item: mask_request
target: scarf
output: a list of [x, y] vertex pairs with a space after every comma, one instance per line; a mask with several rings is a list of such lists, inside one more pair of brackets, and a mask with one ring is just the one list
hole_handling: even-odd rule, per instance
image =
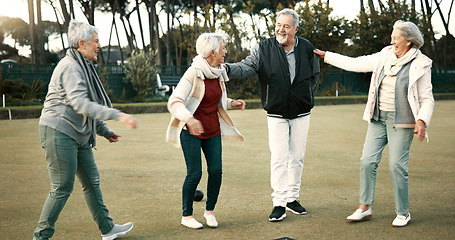
[[402, 67], [404, 65], [414, 59], [420, 51], [418, 48], [411, 48], [405, 55], [399, 58], [395, 55], [394, 51], [389, 51], [389, 56], [387, 56], [387, 60], [384, 65], [384, 74], [388, 76], [396, 76]]
[[[75, 59], [80, 66], [83, 70], [84, 74], [84, 78], [87, 82], [87, 86], [88, 96], [91, 101], [107, 107], [112, 108], [111, 102], [103, 86], [92, 62], [87, 60], [80, 52], [73, 48], [71, 48], [67, 51], [67, 55]], [[89, 123], [92, 129], [91, 134], [90, 142], [93, 148], [96, 144], [96, 119], [90, 119]]]
[[192, 66], [196, 69], [198, 77], [204, 80], [205, 78], [209, 79], [213, 79], [220, 78], [220, 80], [225, 82], [229, 81], [227, 74], [225, 65], [221, 64], [215, 67], [211, 67], [206, 60], [200, 55], [196, 55], [198, 56], [194, 57], [191, 66]]

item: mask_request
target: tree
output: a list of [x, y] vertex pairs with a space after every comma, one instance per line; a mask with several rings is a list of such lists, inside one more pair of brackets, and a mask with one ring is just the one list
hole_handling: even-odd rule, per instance
[[[2, 43], [4, 38], [8, 37], [14, 40], [14, 44], [12, 47], [4, 44], [0, 47], [0, 59], [2, 59], [17, 56], [18, 52], [17, 48], [21, 46], [30, 46], [31, 39], [30, 38], [29, 26], [26, 22], [19, 18], [13, 18], [1, 16], [0, 19], [0, 29], [2, 30], [0, 33], [0, 43]], [[50, 53], [48, 49], [44, 49], [45, 44], [50, 45], [48, 44], [50, 36], [58, 36], [59, 32], [59, 28], [57, 22], [46, 21], [42, 21], [42, 33], [40, 36], [42, 43], [43, 49], [40, 58], [41, 58], [39, 62], [44, 63], [50, 63], [55, 62], [55, 56]]]
[[[299, 28], [297, 35], [310, 41], [316, 48], [333, 51], [334, 52], [344, 52], [346, 45], [346, 40], [350, 35], [348, 24], [348, 22], [345, 18], [331, 17], [330, 14], [334, 10], [320, 0], [311, 5], [307, 2], [298, 6], [296, 10], [300, 17]], [[329, 66], [326, 64], [321, 64], [321, 76], [319, 80], [319, 84], [324, 83], [324, 75], [329, 70]], [[319, 89], [319, 85], [317, 86], [316, 93]]]
[[14, 41], [15, 42], [13, 47], [16, 48], [19, 46], [29, 46], [30, 44], [30, 37], [29, 26], [25, 21], [20, 18], [14, 18], [6, 17], [2, 16], [1, 18], [0, 16], [0, 29], [4, 30], [3, 31], [3, 34], [8, 37], [11, 37]]
[[[386, 46], [390, 44], [390, 35], [392, 31], [394, 23], [398, 20], [410, 21], [415, 23], [422, 31], [426, 40], [429, 40], [430, 34], [427, 33], [432, 29], [430, 24], [425, 19], [410, 8], [405, 1], [390, 1], [388, 5], [382, 5], [379, 10], [369, 8], [364, 12], [360, 12], [356, 19], [350, 22], [350, 28], [349, 32], [351, 32], [350, 39], [352, 43], [352, 47], [349, 48], [349, 55], [365, 55], [377, 52]], [[427, 54], [431, 54], [431, 51], [427, 51], [424, 47], [422, 50]]]
[[63, 18], [63, 27], [62, 24], [60, 22], [59, 15], [59, 11], [56, 5], [55, 5], [53, 0], [47, 0], [47, 2], [52, 8], [54, 12], [56, 18], [56, 22], [58, 27], [58, 32], [60, 33], [60, 37], [62, 45], [62, 49], [66, 49], [64, 40], [63, 33], [65, 33], [67, 28], [65, 26], [65, 21]]
[[[69, 25], [71, 18], [70, 14], [68, 12], [67, 6], [65, 0], [59, 0], [60, 6], [62, 13], [62, 14], [64, 18], [64, 23], [65, 29], [67, 29]], [[73, 1], [71, 0], [69, 2], [70, 9], [72, 10], [73, 8]], [[73, 15], [74, 18], [74, 11], [71, 11], [71, 12]]]
[[349, 35], [348, 28], [348, 22], [345, 18], [330, 17], [330, 13], [334, 10], [320, 0], [319, 1], [310, 6], [308, 3], [303, 6], [299, 5], [296, 10], [300, 17], [299, 30], [297, 33], [298, 36], [308, 39], [317, 48], [338, 52], [342, 51], [346, 45], [345, 41]]
[[98, 7], [101, 11], [106, 12], [111, 12], [112, 14], [112, 23], [110, 29], [109, 41], [108, 44], [107, 59], [109, 59], [110, 55], [111, 44], [112, 32], [115, 28], [115, 32], [118, 43], [118, 48], [120, 55], [121, 61], [121, 65], [123, 65], [123, 52], [121, 47], [118, 29], [116, 19], [116, 14], [118, 13], [123, 24], [130, 49], [130, 51], [133, 51], [134, 47], [129, 34], [124, 24], [123, 19], [128, 2], [125, 0], [109, 0], [102, 2]]
[[449, 27], [450, 18], [454, 1], [455, 0], [452, 0], [448, 13], [447, 22], [443, 14], [439, 3], [436, 0], [435, 2], [440, 17], [446, 32], [444, 44], [442, 47], [443, 49], [442, 53], [443, 57], [442, 64], [443, 67], [447, 67], [448, 61], [448, 57], [447, 53], [452, 52], [453, 54], [453, 50], [448, 52], [449, 48], [454, 48], [455, 40], [453, 36], [450, 32]]
[[[446, 35], [442, 37], [436, 42], [437, 48], [440, 52], [439, 51], [439, 56], [443, 56], [443, 69], [440, 69], [446, 71], [449, 69], [446, 67], [455, 67], [455, 53], [455, 43], [454, 45], [455, 39], [453, 35]], [[453, 44], [447, 44], [451, 42]]]
[[81, 9], [84, 15], [87, 19], [89, 24], [94, 25], [95, 25], [94, 18], [95, 9], [97, 0], [78, 0], [81, 6]]
[[159, 19], [156, 12], [156, 7], [157, 1], [155, 0], [143, 0], [143, 1], [146, 5], [148, 14], [149, 22], [150, 47], [156, 52], [156, 63], [157, 65], [161, 65], [162, 60], [161, 59], [161, 46], [159, 34]]
[[0, 60], [11, 58], [17, 56], [18, 56], [18, 50], [6, 44], [2, 43], [0, 43]]
[[32, 63], [34, 64], [38, 63], [37, 57], [38, 57], [37, 47], [36, 36], [36, 29], [34, 21], [35, 17], [34, 2], [34, 0], [27, 0], [28, 2], [29, 23], [30, 43], [32, 53], [31, 55]]
[[143, 28], [142, 26], [142, 22], [140, 14], [140, 6], [138, 0], [135, 0], [136, 5], [135, 7], [136, 13], [137, 11], [139, 25], [141, 36], [142, 43], [144, 51], [145, 50], [147, 50], [145, 43], [144, 36]]
[[37, 44], [36, 48], [38, 56], [37, 57], [38, 63], [43, 64], [47, 63], [46, 61], [46, 57], [44, 47], [44, 40], [42, 36], [43, 36], [43, 24], [41, 10], [41, 0], [36, 0], [37, 19], [36, 30], [36, 36]]

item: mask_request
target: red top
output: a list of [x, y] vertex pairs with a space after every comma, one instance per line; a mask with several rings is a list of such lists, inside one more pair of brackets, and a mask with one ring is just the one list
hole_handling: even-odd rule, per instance
[[193, 115], [196, 119], [200, 121], [204, 129], [204, 133], [200, 135], [195, 137], [202, 139], [208, 139], [221, 134], [220, 126], [218, 117], [217, 108], [222, 95], [222, 93], [219, 82], [219, 78], [214, 79], [204, 79], [205, 89], [205, 93], [203, 98], [198, 107]]

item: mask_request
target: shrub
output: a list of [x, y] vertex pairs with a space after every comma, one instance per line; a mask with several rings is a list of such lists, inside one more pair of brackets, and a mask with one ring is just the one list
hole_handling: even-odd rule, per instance
[[112, 101], [113, 98], [113, 93], [112, 89], [109, 88], [108, 77], [108, 72], [109, 68], [105, 66], [100, 66], [99, 69], [99, 76], [101, 83], [102, 83], [105, 90], [108, 96]]
[[7, 105], [11, 106], [34, 105], [38, 105], [42, 104], [41, 100], [42, 101], [45, 95], [43, 95], [44, 90], [45, 86], [45, 82], [39, 79], [34, 79], [30, 84], [24, 83], [23, 79], [5, 79], [0, 82], [0, 91], [2, 94], [6, 94]]
[[125, 77], [126, 83], [131, 82], [134, 89], [137, 93], [139, 98], [145, 98], [149, 96], [153, 95], [157, 85], [156, 81], [156, 77], [157, 71], [155, 59], [155, 53], [150, 49], [146, 51], [142, 50], [136, 50], [132, 52], [131, 56], [127, 59], [128, 63], [124, 65], [125, 71]]

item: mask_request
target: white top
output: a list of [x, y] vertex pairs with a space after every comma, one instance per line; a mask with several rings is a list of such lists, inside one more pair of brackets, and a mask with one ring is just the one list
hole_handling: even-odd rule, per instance
[[395, 110], [395, 91], [396, 75], [394, 76], [385, 76], [385, 77], [382, 82], [379, 89], [379, 108], [381, 111], [385, 111], [394, 112]]

